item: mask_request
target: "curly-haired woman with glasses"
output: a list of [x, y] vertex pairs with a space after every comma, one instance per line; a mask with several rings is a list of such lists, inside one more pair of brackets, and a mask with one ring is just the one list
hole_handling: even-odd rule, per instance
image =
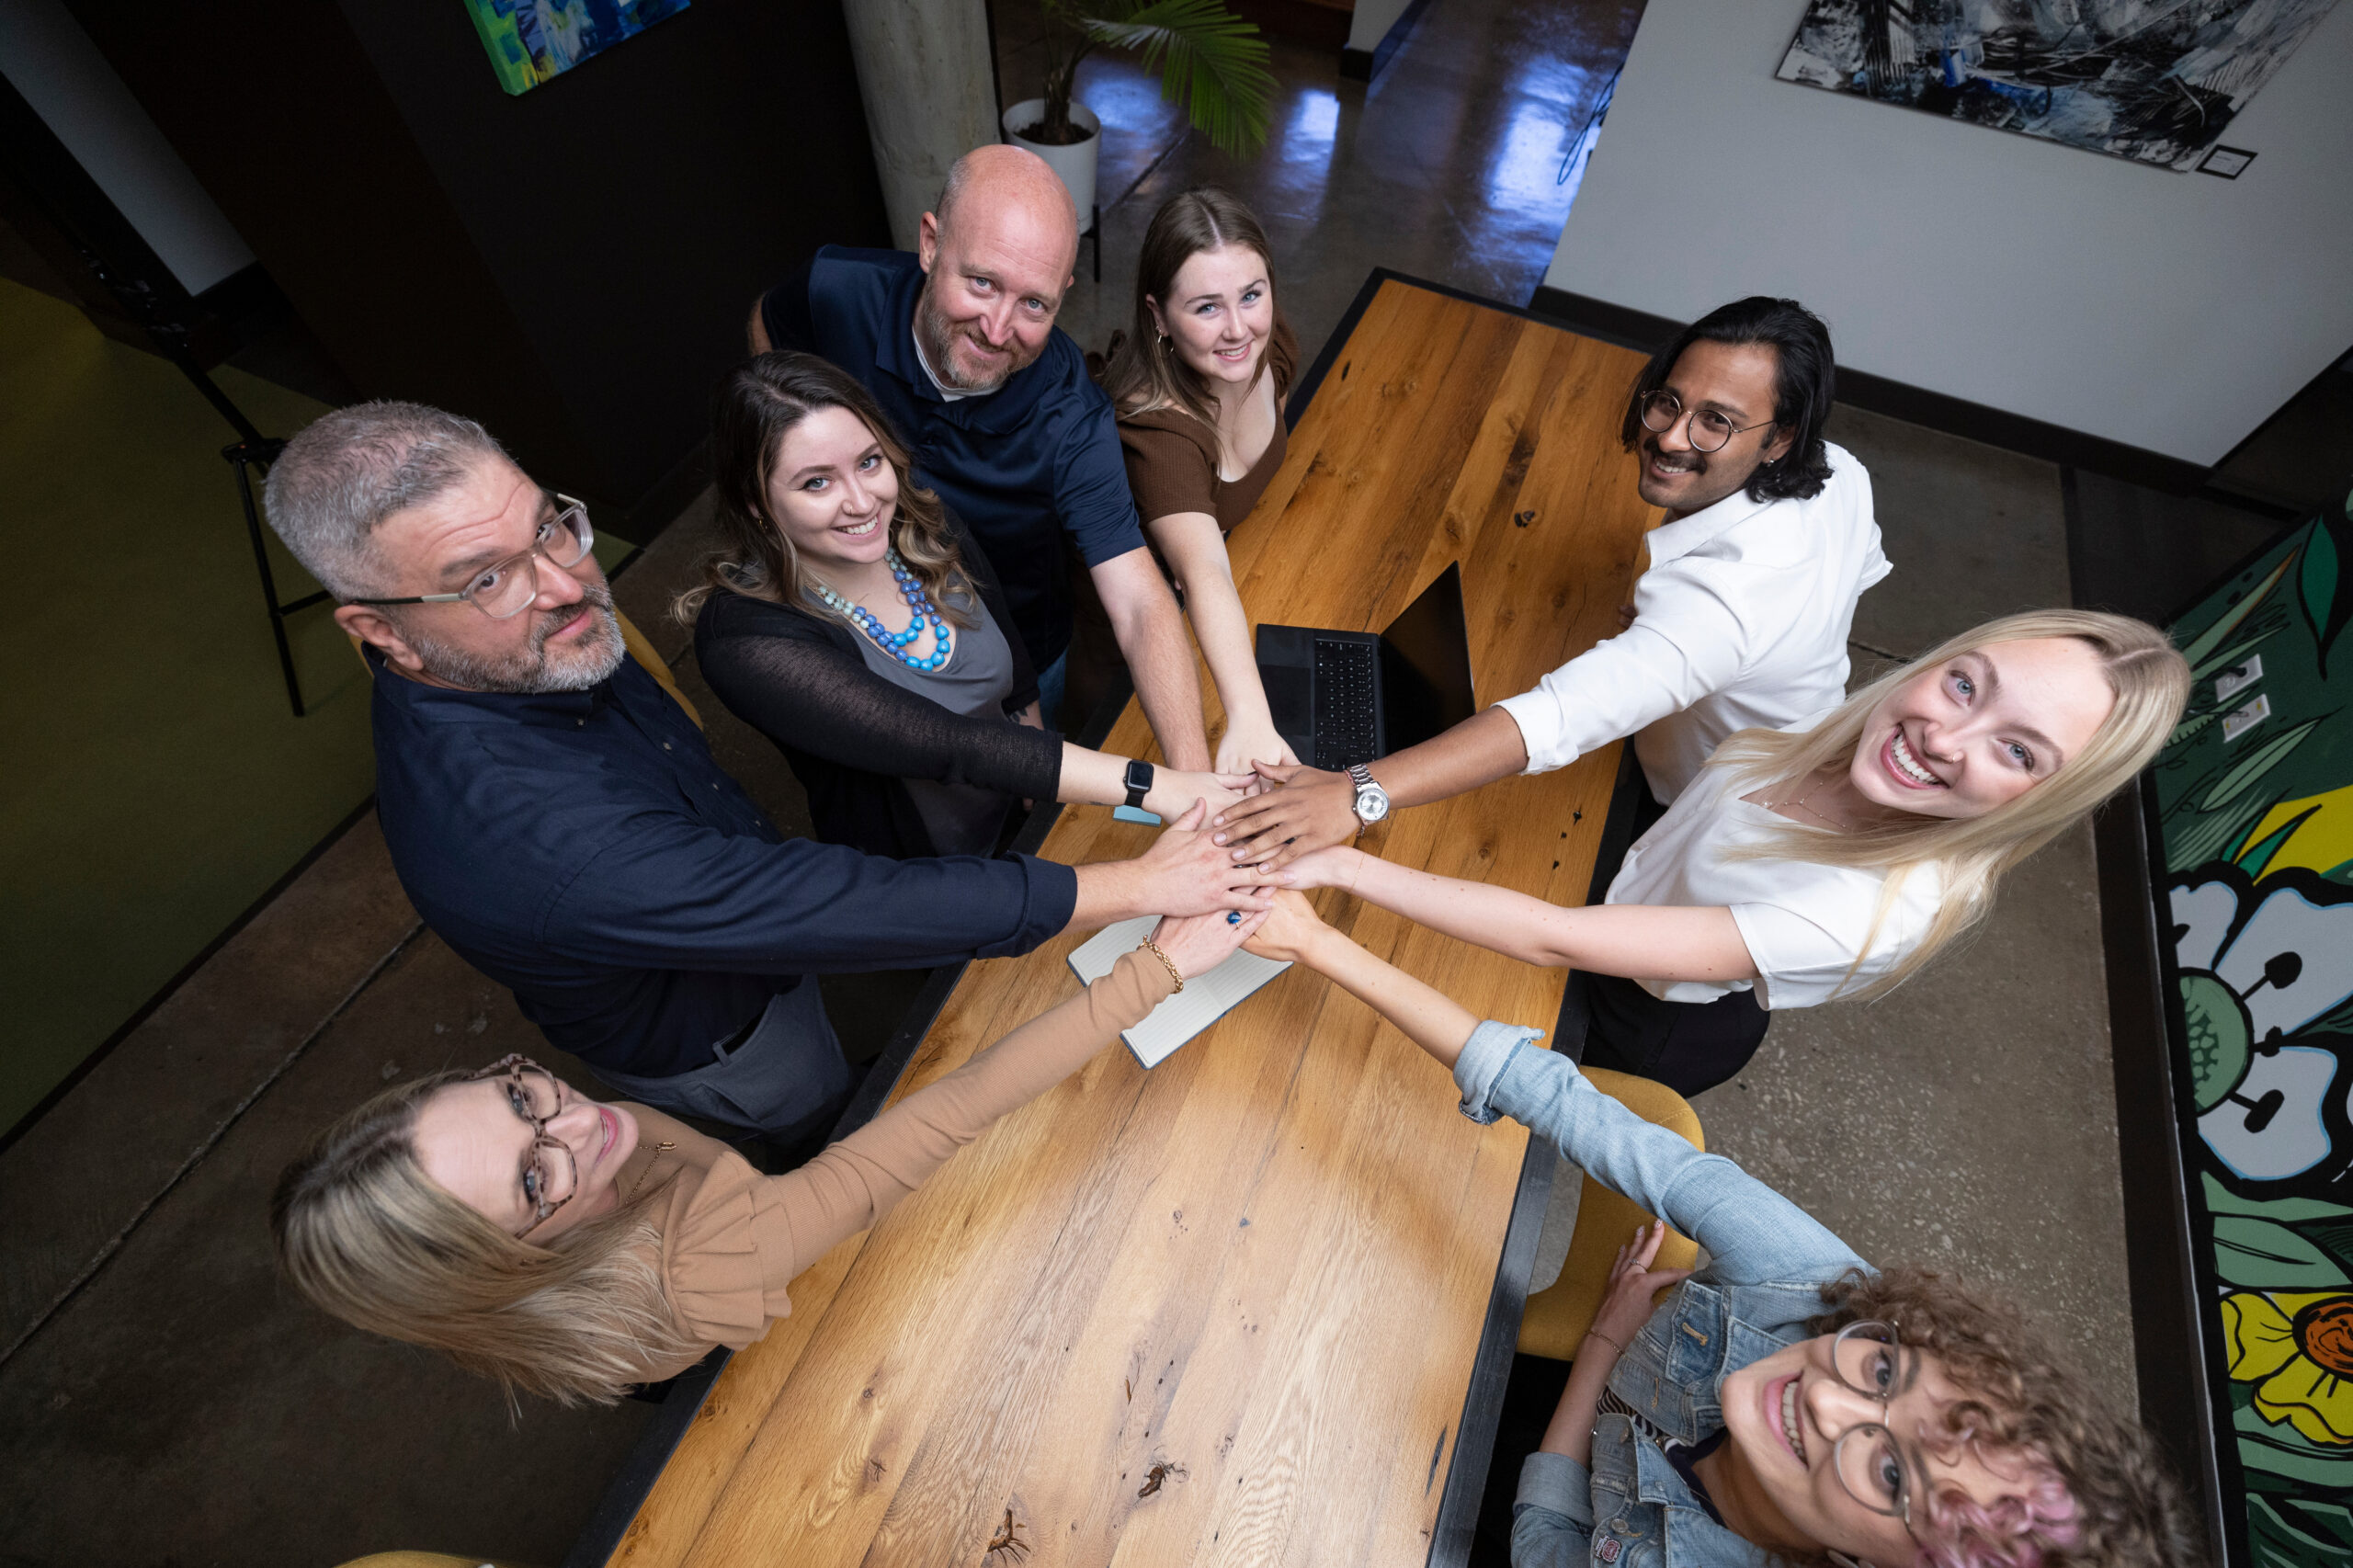
[[[787, 1285], [835, 1244], [872, 1224], [992, 1122], [1051, 1088], [1177, 989], [1225, 959], [1265, 916], [1218, 914], [1162, 921], [1151, 938], [1088, 987], [892, 1106], [798, 1170], [765, 1176], [727, 1146], [646, 1107], [591, 1101], [529, 1061], [513, 1056], [482, 1072], [439, 1072], [377, 1096], [320, 1135], [281, 1175], [270, 1212], [278, 1259], [289, 1278], [313, 1303], [364, 1330], [438, 1349], [508, 1388], [561, 1401], [606, 1400], [682, 1371], [719, 1344], [741, 1349], [790, 1311]], [[1198, 827], [1199, 806], [1178, 826]]]
[[1453, 1074], [1467, 1118], [1483, 1123], [1511, 1115], [1597, 1179], [1698, 1241], [1709, 1261], [1692, 1276], [1649, 1269], [1659, 1233], [1648, 1230], [1624, 1252], [1544, 1441], [1522, 1466], [1511, 1540], [1514, 1568], [1869, 1563], [1880, 1568], [2185, 1568], [2197, 1559], [2178, 1493], [2142, 1429], [2112, 1411], [2018, 1311], [1926, 1268], [1872, 1267], [1818, 1221], [1721, 1155], [1706, 1154], [1602, 1095], [1566, 1057], [1537, 1047], [1541, 1031], [1486, 1021], [1322, 923], [1299, 893], [1283, 893], [1249, 949], [1315, 970], [1373, 1007]]

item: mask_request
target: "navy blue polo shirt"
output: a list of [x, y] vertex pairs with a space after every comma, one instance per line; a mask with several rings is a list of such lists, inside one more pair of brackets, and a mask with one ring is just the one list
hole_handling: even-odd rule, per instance
[[1073, 913], [1077, 883], [1070, 868], [1025, 857], [892, 860], [780, 834], [712, 757], [699, 728], [633, 659], [587, 692], [521, 696], [448, 690], [403, 678], [371, 656], [379, 817], [402, 883], [426, 922], [463, 958], [513, 994], [551, 1043], [597, 1065], [640, 1076], [667, 1076], [711, 1063], [713, 1045], [737, 1032], [804, 974], [912, 967], [1027, 951], [1064, 927]]
[[912, 451], [917, 483], [938, 493], [985, 549], [1035, 667], [1043, 672], [1066, 648], [1071, 637], [1071, 597], [1059, 535], [1067, 532], [1089, 569], [1145, 545], [1129, 487], [1112, 404], [1087, 374], [1082, 351], [1057, 327], [1038, 360], [1015, 374], [995, 392], [947, 401], [924, 369], [913, 336], [917, 300], [926, 278], [917, 257], [910, 253], [827, 246], [764, 298], [762, 314], [773, 347], [817, 353], [852, 374], [874, 394]]

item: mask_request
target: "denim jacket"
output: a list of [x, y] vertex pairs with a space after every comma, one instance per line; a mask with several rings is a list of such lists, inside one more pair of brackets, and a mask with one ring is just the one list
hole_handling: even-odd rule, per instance
[[[1464, 1116], [1484, 1124], [1506, 1113], [1556, 1143], [1566, 1159], [1704, 1246], [1710, 1261], [1659, 1307], [1616, 1363], [1608, 1389], [1663, 1432], [1693, 1443], [1724, 1426], [1717, 1395], [1726, 1375], [1808, 1336], [1805, 1322], [1824, 1311], [1819, 1286], [1866, 1264], [1817, 1221], [1722, 1156], [1699, 1153], [1676, 1133], [1644, 1121], [1595, 1088], [1568, 1059], [1533, 1045], [1542, 1031], [1489, 1022], [1478, 1026], [1455, 1065]], [[1714, 1522], [1659, 1448], [1621, 1415], [1604, 1415], [1596, 1426], [1590, 1471], [1563, 1455], [1533, 1452], [1522, 1466], [1512, 1538], [1513, 1568], [1572, 1568], [1587, 1562], [1608, 1568], [1763, 1568], [1771, 1555]]]

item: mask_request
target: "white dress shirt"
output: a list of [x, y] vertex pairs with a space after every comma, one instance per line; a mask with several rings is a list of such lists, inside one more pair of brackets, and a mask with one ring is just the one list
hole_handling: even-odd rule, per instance
[[1614, 740], [1635, 733], [1637, 754], [1655, 798], [1672, 804], [1727, 734], [1749, 727], [1780, 728], [1843, 699], [1849, 667], [1846, 646], [1858, 597], [1892, 570], [1881, 549], [1868, 472], [1850, 453], [1825, 443], [1832, 475], [1814, 498], [1756, 502], [1742, 492], [1648, 533], [1650, 565], [1635, 584], [1633, 626], [1545, 676], [1536, 688], [1500, 702], [1519, 726], [1532, 774], [1557, 768]]
[[[1920, 942], [1941, 901], [1944, 879], [1936, 866], [1916, 866], [1905, 875], [1877, 933], [1870, 931], [1886, 880], [1881, 871], [1795, 859], [1729, 858], [1727, 850], [1763, 843], [1795, 823], [1740, 796], [1746, 791], [1734, 767], [1704, 768], [1657, 823], [1628, 851], [1605, 903], [1729, 908], [1758, 972], [1757, 980], [1723, 983], [1640, 981], [1647, 991], [1665, 1001], [1705, 1004], [1733, 991], [1755, 988], [1759, 1005], [1768, 1009], [1813, 1006], [1840, 993], [1850, 995], [1893, 968]], [[1816, 714], [1786, 729], [1806, 731], [1823, 715]]]

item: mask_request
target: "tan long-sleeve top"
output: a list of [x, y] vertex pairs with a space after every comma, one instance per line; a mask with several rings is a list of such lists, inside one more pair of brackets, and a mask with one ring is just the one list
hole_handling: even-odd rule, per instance
[[1002, 1117], [1061, 1081], [1127, 1028], [1140, 1022], [1175, 989], [1167, 968], [1141, 950], [1122, 956], [1108, 974], [976, 1054], [961, 1068], [901, 1100], [799, 1169], [763, 1176], [732, 1149], [656, 1111], [631, 1105], [642, 1140], [618, 1179], [625, 1194], [650, 1179], [669, 1181], [661, 1226], [662, 1269], [676, 1324], [699, 1348], [681, 1358], [648, 1358], [640, 1381], [657, 1381], [685, 1369], [715, 1344], [743, 1349], [790, 1311], [788, 1284], [835, 1244], [874, 1223], [956, 1152]]

